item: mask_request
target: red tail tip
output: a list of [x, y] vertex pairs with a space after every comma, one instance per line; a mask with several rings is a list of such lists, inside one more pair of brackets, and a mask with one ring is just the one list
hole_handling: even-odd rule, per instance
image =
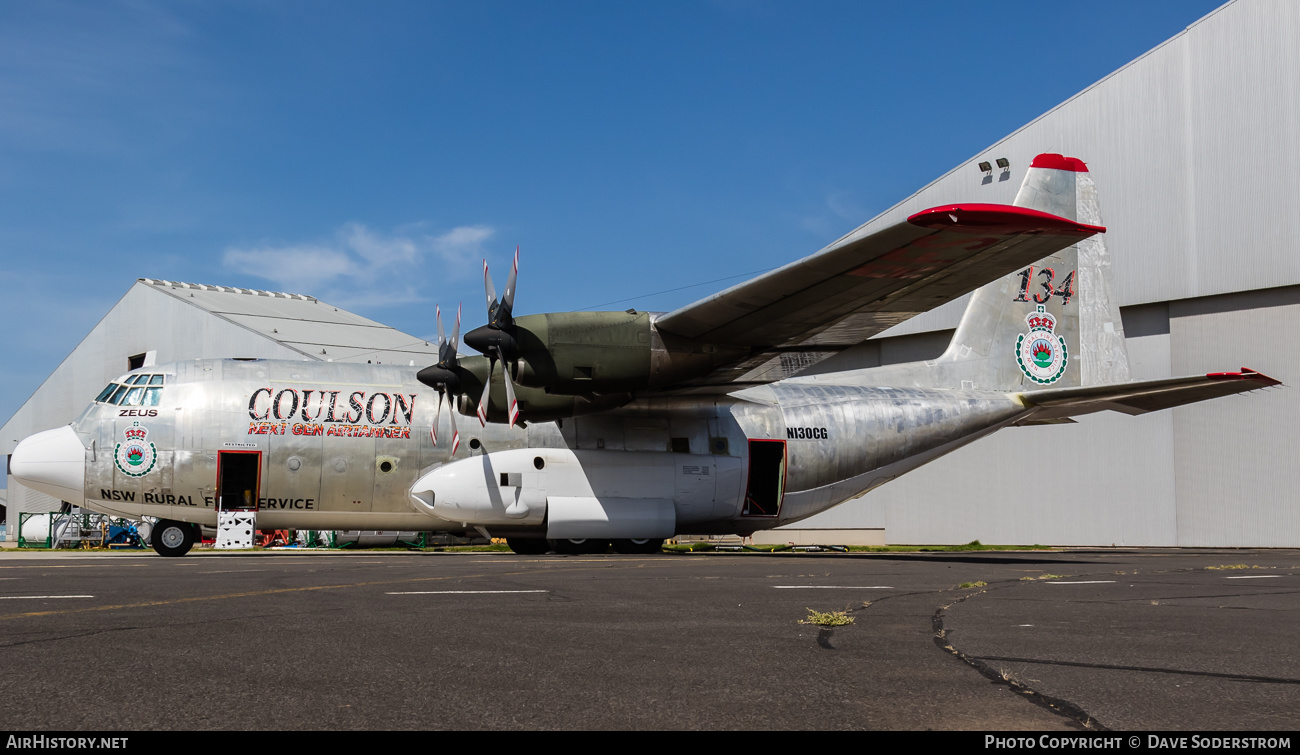
[[1041, 168], [1061, 170], [1076, 172], [1089, 172], [1085, 163], [1077, 158], [1068, 157], [1055, 153], [1043, 153], [1035, 157], [1031, 164], [1031, 168]]

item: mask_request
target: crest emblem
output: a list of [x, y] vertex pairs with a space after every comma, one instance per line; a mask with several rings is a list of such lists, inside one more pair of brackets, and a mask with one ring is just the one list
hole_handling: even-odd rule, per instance
[[125, 441], [116, 445], [114, 455], [116, 465], [120, 471], [131, 477], [141, 477], [151, 471], [156, 462], [157, 457], [156, 446], [147, 440], [148, 434], [147, 428], [142, 427], [139, 422], [134, 422], [132, 426], [124, 431]]
[[1034, 382], [1045, 385], [1056, 382], [1065, 371], [1068, 359], [1068, 354], [1064, 338], [1054, 333], [1056, 318], [1040, 304], [1035, 311], [1025, 317], [1030, 332], [1019, 335], [1016, 345], [1016, 359], [1023, 373]]

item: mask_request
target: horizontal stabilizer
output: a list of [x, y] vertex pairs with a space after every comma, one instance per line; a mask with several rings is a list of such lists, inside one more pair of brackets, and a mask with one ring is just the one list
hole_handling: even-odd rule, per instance
[[1026, 405], [1036, 410], [1016, 425], [1047, 424], [1052, 420], [1109, 410], [1131, 415], [1137, 415], [1244, 392], [1280, 385], [1280, 381], [1243, 367], [1240, 372], [1211, 373], [1207, 375], [1118, 384], [1050, 389], [1019, 394]]

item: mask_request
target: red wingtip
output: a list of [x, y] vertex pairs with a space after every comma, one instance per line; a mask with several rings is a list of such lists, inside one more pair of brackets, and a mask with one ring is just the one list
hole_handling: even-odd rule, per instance
[[908, 222], [914, 225], [937, 230], [949, 229], [974, 233], [998, 233], [1051, 232], [1066, 234], [1075, 234], [1086, 237], [1105, 232], [1105, 227], [1082, 224], [1068, 219], [1033, 209], [1009, 205], [980, 204], [976, 203], [936, 207], [921, 211], [909, 217]]
[[1249, 380], [1261, 383], [1265, 386], [1281, 385], [1281, 381], [1277, 380], [1251, 369], [1244, 367], [1238, 372], [1207, 373], [1206, 378], [1213, 380]]
[[1089, 172], [1085, 163], [1077, 158], [1068, 157], [1055, 153], [1043, 153], [1035, 157], [1031, 164], [1031, 168], [1041, 168], [1063, 170], [1075, 172]]

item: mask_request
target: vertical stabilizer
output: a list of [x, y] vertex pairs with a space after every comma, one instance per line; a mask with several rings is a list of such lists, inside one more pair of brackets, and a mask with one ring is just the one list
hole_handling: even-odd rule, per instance
[[[1124, 382], [1130, 379], [1123, 329], [1111, 282], [1111, 264], [1102, 235], [1093, 236], [974, 292], [949, 347], [938, 362], [961, 376], [961, 387], [980, 390], [1024, 391], [1044, 387], [1064, 387]], [[1013, 204], [1093, 225], [1102, 225], [1095, 186], [1084, 162], [1057, 154], [1043, 154], [1035, 157]]]

